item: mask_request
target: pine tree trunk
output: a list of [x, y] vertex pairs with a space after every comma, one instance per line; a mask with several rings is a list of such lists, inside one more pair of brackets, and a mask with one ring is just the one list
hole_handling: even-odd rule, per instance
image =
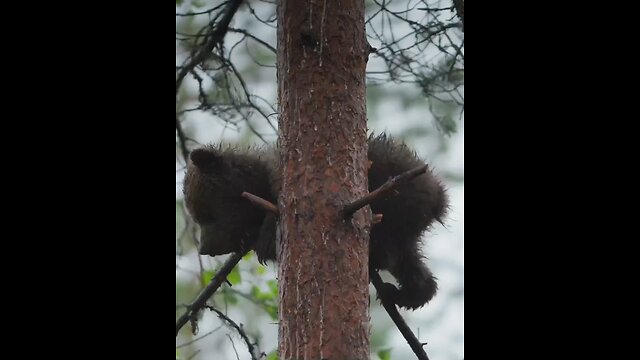
[[367, 194], [367, 164], [365, 82], [365, 71], [369, 47], [364, 34], [364, 0], [330, 0], [320, 1], [278, 0], [278, 49], [279, 141], [282, 170], [282, 189], [279, 201], [281, 215], [279, 224], [280, 248], [278, 255], [280, 300], [279, 319], [279, 359], [369, 359], [368, 239], [371, 216], [369, 208], [358, 211], [351, 219], [344, 221], [340, 212], [344, 205]]

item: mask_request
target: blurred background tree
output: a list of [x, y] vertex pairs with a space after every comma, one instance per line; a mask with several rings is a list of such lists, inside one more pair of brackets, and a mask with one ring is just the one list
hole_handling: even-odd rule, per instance
[[[463, 320], [464, 290], [463, 252], [464, 248], [463, 215], [464, 178], [464, 18], [463, 1], [367, 0], [366, 32], [373, 50], [367, 67], [367, 104], [370, 130], [375, 133], [386, 132], [404, 140], [444, 178], [451, 194], [452, 210], [445, 227], [437, 227], [425, 237], [425, 249], [434, 272], [439, 279], [440, 290], [435, 299], [423, 308], [414, 312], [401, 312], [421, 341], [428, 341], [426, 349], [432, 359], [462, 359], [464, 354]], [[176, 319], [210, 280], [227, 256], [213, 258], [197, 254], [198, 229], [187, 215], [182, 200], [182, 181], [187, 151], [202, 144], [221, 142], [248, 145], [273, 142], [277, 139], [276, 29], [276, 0], [226, 1], [206, 0], [198, 1], [176, 0]], [[255, 347], [255, 355], [274, 360], [277, 346], [277, 289], [275, 264], [260, 265], [250, 252], [227, 278], [234, 286], [223, 285], [209, 302], [242, 328]], [[193, 334], [189, 325], [184, 326], [176, 340], [176, 359], [218, 359], [251, 358], [241, 335], [212, 311], [200, 312], [197, 334]], [[372, 359], [402, 359], [415, 357], [378, 302], [372, 300], [371, 311], [372, 322], [371, 347]]]

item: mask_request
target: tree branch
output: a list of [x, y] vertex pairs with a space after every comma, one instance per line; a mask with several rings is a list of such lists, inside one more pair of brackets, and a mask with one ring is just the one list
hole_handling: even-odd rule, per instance
[[180, 147], [185, 163], [189, 162], [188, 161], [188, 158], [189, 152], [186, 146], [186, 137], [183, 130], [180, 122], [176, 116], [176, 129], [178, 137]]
[[254, 346], [241, 326], [240, 326], [223, 313], [212, 306], [208, 306], [208, 310], [209, 309], [217, 314], [220, 319], [224, 321], [236, 330], [243, 339], [247, 345], [249, 353], [250, 353], [252, 360], [258, 360], [254, 352]]
[[277, 54], [277, 50], [272, 46], [266, 42], [258, 38], [247, 31], [243, 29], [241, 29], [229, 28], [228, 30], [232, 32], [239, 33], [240, 33], [252, 39], [266, 47], [268, 49], [275, 54]]
[[359, 209], [371, 203], [397, 187], [410, 181], [427, 171], [428, 165], [424, 165], [403, 173], [388, 180], [387, 182], [364, 197], [349, 204], [344, 207], [343, 212], [344, 218], [349, 218]]
[[397, 310], [395, 303], [390, 299], [386, 295], [383, 288], [384, 284], [380, 276], [377, 271], [370, 271], [370, 280], [376, 289], [378, 296], [381, 301], [383, 306], [416, 355], [419, 360], [429, 360], [428, 356], [423, 348], [423, 344], [418, 340]]
[[181, 13], [176, 13], [176, 16], [183, 17], [194, 16], [198, 15], [209, 14], [214, 11], [218, 9], [224, 5], [224, 3], [222, 3], [208, 10], [203, 11], [199, 12]]
[[244, 192], [240, 195], [252, 202], [255, 206], [262, 208], [273, 213], [279, 216], [279, 212], [277, 206], [270, 202], [262, 198], [247, 192]]
[[227, 276], [246, 253], [234, 253], [224, 264], [205, 289], [201, 292], [193, 303], [187, 306], [187, 311], [177, 320], [176, 327], [176, 336], [178, 336], [179, 330], [190, 320], [194, 320], [198, 312], [206, 305], [206, 301], [212, 296], [226, 279]]
[[228, 0], [223, 16], [219, 23], [214, 23], [215, 18], [210, 25], [212, 30], [208, 33], [204, 42], [194, 54], [189, 62], [181, 68], [176, 80], [176, 95], [186, 75], [191, 71], [199, 64], [207, 58], [215, 47], [222, 42], [227, 32], [231, 20], [237, 11], [243, 0]]
[[199, 337], [181, 344], [176, 346], [176, 350], [177, 349], [188, 346], [216, 332], [221, 329], [223, 325], [220, 325], [220, 326]]
[[462, 23], [462, 29], [464, 32], [464, 0], [453, 0], [453, 3], [457, 13]]
[[[222, 18], [219, 22], [215, 23], [217, 16], [213, 19], [209, 25], [211, 28], [205, 37], [205, 39], [199, 48], [195, 51], [190, 60], [186, 65], [180, 67], [176, 80], [176, 97], [186, 75], [194, 70], [196, 66], [204, 61], [211, 53], [216, 46], [222, 43], [229, 27], [231, 20], [237, 11], [243, 0], [229, 0], [223, 14]], [[176, 117], [176, 128], [178, 135], [180, 146], [185, 162], [188, 162], [188, 150], [186, 146], [186, 139], [180, 121]], [[220, 7], [218, 6], [210, 10], [212, 11]]]

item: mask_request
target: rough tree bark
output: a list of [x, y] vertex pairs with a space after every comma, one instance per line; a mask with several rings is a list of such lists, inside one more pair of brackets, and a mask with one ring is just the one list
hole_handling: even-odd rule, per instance
[[369, 207], [358, 211], [350, 220], [343, 220], [341, 209], [347, 204], [367, 194], [367, 161], [365, 85], [365, 70], [370, 48], [365, 37], [364, 0], [279, 0], [278, 5], [278, 51], [279, 141], [282, 170], [282, 189], [279, 201], [280, 215], [279, 234], [280, 238], [279, 263], [279, 359], [369, 359], [368, 239], [371, 217]]

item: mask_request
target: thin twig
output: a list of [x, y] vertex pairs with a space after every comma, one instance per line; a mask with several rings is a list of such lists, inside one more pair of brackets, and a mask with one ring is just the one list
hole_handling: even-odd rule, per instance
[[229, 28], [228, 30], [232, 32], [244, 34], [246, 36], [252, 39], [266, 47], [268, 49], [275, 54], [277, 54], [277, 50], [272, 46], [263, 40], [262, 40], [243, 29], [241, 29]]
[[192, 344], [212, 334], [221, 329], [223, 325], [220, 325], [220, 326], [199, 337], [176, 346], [176, 349], [182, 348]]
[[257, 360], [257, 359], [254, 353], [254, 346], [249, 339], [243, 328], [236, 323], [223, 313], [215, 308], [210, 306], [208, 306], [209, 309], [217, 314], [219, 318], [223, 320], [232, 327], [236, 330], [243, 339], [247, 345], [249, 352], [251, 356], [252, 360]]
[[226, 334], [226, 335], [230, 341], [235, 354], [237, 360], [240, 360], [239, 355], [235, 346], [235, 342], [234, 344], [233, 340], [229, 334]]
[[427, 171], [428, 165], [424, 165], [403, 173], [388, 180], [387, 182], [364, 197], [344, 207], [343, 212], [344, 218], [349, 218], [359, 209], [371, 203], [395, 188], [412, 180], [419, 175], [423, 174]]
[[227, 6], [224, 11], [224, 15], [218, 24], [211, 24], [212, 31], [207, 36], [207, 40], [198, 50], [187, 64], [182, 67], [176, 78], [176, 96], [186, 75], [190, 72], [199, 64], [207, 58], [216, 45], [221, 44], [228, 30], [229, 25], [233, 17], [242, 3], [242, 0], [231, 0], [227, 2]]
[[268, 308], [273, 307], [276, 305], [271, 305], [267, 303], [267, 300], [263, 299], [258, 299], [255, 297], [244, 293], [234, 289], [228, 289], [224, 290], [227, 291], [232, 294], [237, 295], [249, 301], [269, 314]]
[[464, 32], [464, 0], [453, 0], [453, 3], [455, 7], [457, 14], [460, 19], [462, 23], [462, 29]]
[[270, 202], [262, 198], [247, 192], [244, 192], [240, 195], [253, 203], [254, 205], [264, 209], [278, 215], [279, 213], [277, 206]]
[[198, 12], [182, 13], [176, 13], [176, 16], [184, 17], [191, 16], [201, 15], [205, 14], [209, 14], [214, 11], [226, 4], [224, 3], [223, 3], [205, 11]]
[[191, 319], [195, 320], [197, 313], [206, 305], [206, 301], [212, 296], [226, 279], [228, 275], [242, 258], [245, 253], [234, 253], [224, 264], [222, 267], [207, 286], [189, 306], [187, 306], [187, 311], [177, 320], [176, 327], [176, 336], [178, 336], [179, 330]]
[[184, 159], [185, 163], [188, 162], [188, 158], [189, 152], [186, 146], [186, 137], [183, 130], [181, 123], [177, 117], [176, 118], [176, 129], [179, 141], [180, 148]]
[[198, 355], [201, 351], [201, 349], [196, 350], [191, 356], [190, 356], [185, 360], [190, 360], [194, 359], [196, 355]]
[[387, 298], [386, 294], [383, 290], [383, 282], [377, 271], [370, 271], [370, 279], [376, 290], [383, 306], [389, 315], [416, 355], [419, 360], [429, 360], [428, 356], [423, 348], [423, 343], [420, 342], [400, 315], [396, 306], [391, 299]]

